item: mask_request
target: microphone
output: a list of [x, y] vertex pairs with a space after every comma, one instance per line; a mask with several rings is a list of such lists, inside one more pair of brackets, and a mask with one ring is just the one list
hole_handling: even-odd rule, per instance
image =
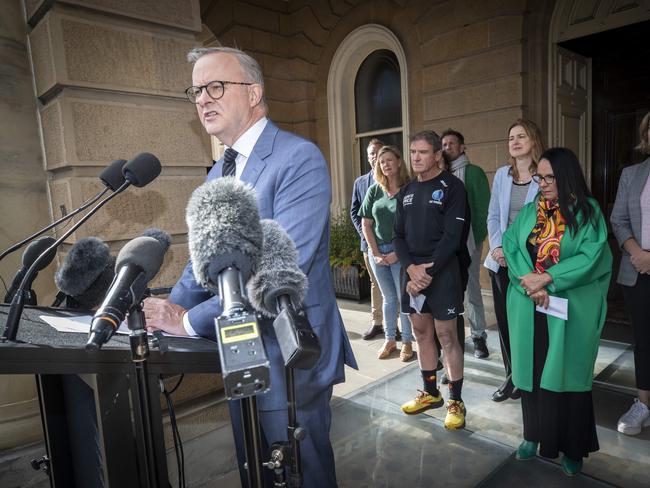
[[127, 161], [123, 159], [115, 160], [100, 173], [99, 178], [106, 187], [115, 192], [124, 182], [125, 180], [122, 170]]
[[299, 308], [307, 290], [307, 278], [300, 268], [297, 263], [298, 255], [294, 242], [277, 221], [266, 219], [261, 221], [264, 238], [257, 272], [250, 279], [247, 284], [248, 296], [252, 306], [264, 316], [268, 318], [276, 318], [282, 310], [279, 301], [281, 297], [286, 297], [293, 308]]
[[67, 306], [73, 308], [93, 309], [101, 303], [114, 277], [115, 257], [110, 255], [108, 245], [96, 237], [87, 237], [80, 240], [72, 246], [69, 252], [55, 274], [55, 282], [61, 293], [57, 295], [57, 299], [52, 306], [58, 306], [67, 297]]
[[125, 245], [119, 253], [115, 265], [116, 275], [103, 302], [93, 317], [86, 347], [87, 350], [97, 350], [110, 339], [130, 311], [135, 307], [140, 304], [148, 282], [157, 274], [163, 262], [166, 249], [154, 237], [142, 236], [134, 239]]
[[171, 244], [171, 237], [168, 233], [161, 229], [157, 228], [149, 228], [142, 232], [142, 236], [146, 236], [151, 237], [157, 240], [163, 247], [166, 252]]
[[255, 270], [259, 260], [263, 237], [254, 189], [235, 178], [220, 178], [205, 183], [194, 191], [187, 205], [188, 241], [195, 279], [200, 285], [218, 294], [222, 300], [223, 312], [215, 321], [215, 330], [218, 346], [224, 390], [228, 399], [245, 398], [268, 390], [270, 383], [270, 364], [265, 351], [256, 317], [246, 299], [244, 283]]
[[117, 190], [102, 200], [96, 205], [77, 222], [73, 225], [45, 251], [41, 254], [27, 271], [12, 301], [1, 341], [3, 342], [15, 340], [25, 302], [25, 293], [26, 285], [35, 273], [40, 261], [45, 260], [47, 253], [55, 249], [103, 206], [132, 184], [136, 186], [144, 186], [156, 178], [161, 171], [160, 161], [150, 153], [142, 153], [126, 163], [122, 169], [125, 181]]
[[[200, 285], [220, 295], [224, 303], [224, 313], [233, 308], [244, 308], [245, 302], [242, 295], [238, 297], [233, 293], [238, 290], [243, 296], [244, 287], [239, 285], [247, 281], [257, 265], [263, 238], [258, 207], [254, 191], [250, 186], [234, 178], [219, 178], [205, 183], [194, 191], [188, 203], [186, 215], [188, 230], [189, 251], [192, 262], [195, 279]], [[224, 295], [221, 288], [227, 284], [230, 292]]]
[[[10, 303], [19, 287], [26, 275], [28, 270], [41, 254], [55, 242], [55, 239], [51, 237], [44, 237], [29, 244], [25, 250], [22, 257], [22, 266], [16, 274], [4, 298], [4, 303]], [[39, 264], [25, 286], [26, 293], [25, 304], [30, 305], [37, 305], [37, 299], [36, 294], [31, 290], [32, 284], [38, 272], [48, 266], [53, 260], [56, 254], [56, 250], [51, 250]]]
[[40, 230], [8, 248], [0, 254], [0, 260], [29, 242], [53, 228], [59, 224], [70, 219], [87, 208], [101, 198], [109, 189], [115, 192], [125, 181], [122, 171], [126, 161], [122, 159], [114, 161], [100, 173], [99, 178], [106, 187], [99, 193], [84, 203], [77, 209], [52, 223]]
[[283, 359], [286, 367], [298, 369], [311, 369], [319, 359], [321, 350], [319, 341], [310, 324], [307, 316], [301, 305], [307, 290], [308, 282], [307, 278], [298, 265], [298, 255], [294, 242], [277, 221], [267, 219], [261, 221], [264, 237], [261, 255], [256, 273], [250, 279], [247, 284], [248, 295], [252, 306], [265, 317], [274, 318], [273, 325]]
[[126, 181], [136, 187], [144, 187], [156, 178], [161, 172], [161, 164], [157, 157], [150, 153], [143, 152], [139, 154], [125, 164], [122, 169], [122, 173]]

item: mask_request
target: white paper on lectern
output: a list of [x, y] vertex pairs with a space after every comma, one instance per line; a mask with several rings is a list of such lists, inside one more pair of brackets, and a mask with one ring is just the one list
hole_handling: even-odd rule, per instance
[[[67, 332], [89, 334], [90, 326], [93, 317], [88, 315], [63, 317], [59, 316], [40, 315], [39, 318], [60, 332]], [[127, 324], [124, 320], [116, 332], [118, 334], [122, 334], [126, 335], [130, 334]], [[175, 337], [188, 337], [186, 336], [180, 336], [163, 332], [164, 336]]]
[[66, 317], [42, 315], [39, 318], [60, 332], [68, 332], [89, 334], [90, 326], [93, 317], [88, 315], [80, 316], [70, 316]]
[[542, 306], [536, 306], [536, 310], [543, 313], [557, 317], [564, 320], [568, 320], [568, 299], [553, 296], [549, 296], [549, 306], [547, 310]]

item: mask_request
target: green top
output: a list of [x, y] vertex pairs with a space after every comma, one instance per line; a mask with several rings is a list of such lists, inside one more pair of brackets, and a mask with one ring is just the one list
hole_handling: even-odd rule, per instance
[[[547, 271], [554, 281], [546, 287], [550, 295], [568, 299], [568, 321], [547, 314], [549, 341], [549, 347], [540, 385], [544, 389], [557, 392], [579, 392], [590, 391], [592, 387], [594, 366], [598, 350], [600, 335], [605, 321], [607, 308], [607, 295], [612, 269], [612, 255], [609, 247], [607, 226], [597, 202], [590, 198], [591, 205], [595, 208], [595, 226], [590, 223], [581, 226], [575, 236], [568, 227], [561, 240], [559, 261]], [[530, 233], [536, 221], [537, 199], [523, 207], [515, 221], [503, 234], [503, 250], [508, 266], [510, 283], [507, 294], [507, 304], [512, 366], [512, 378], [515, 385], [523, 390], [532, 391], [534, 338], [534, 303], [525, 293], [519, 284], [519, 277], [533, 271], [533, 265], [526, 243]], [[583, 222], [580, 214], [577, 221]]]
[[469, 163], [465, 169], [465, 179], [464, 183], [466, 188], [471, 215], [471, 224], [475, 242], [478, 246], [484, 241], [487, 236], [487, 219], [490, 196], [490, 186], [486, 175], [482, 168], [474, 164]]
[[374, 220], [373, 231], [378, 245], [391, 243], [393, 238], [393, 227], [397, 201], [396, 196], [390, 197], [386, 194], [379, 184], [376, 183], [369, 187], [358, 214], [360, 217]]

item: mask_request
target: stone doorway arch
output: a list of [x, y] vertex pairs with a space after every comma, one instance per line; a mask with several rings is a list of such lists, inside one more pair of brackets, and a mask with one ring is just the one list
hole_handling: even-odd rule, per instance
[[327, 96], [330, 146], [330, 165], [333, 191], [332, 202], [335, 211], [348, 206], [354, 180], [359, 174], [358, 158], [358, 153], [355, 149], [354, 128], [355, 124], [354, 111], [354, 81], [359, 67], [369, 54], [380, 49], [392, 50], [398, 60], [400, 71], [402, 109], [403, 147], [408, 147], [409, 120], [408, 105], [408, 85], [406, 57], [403, 47], [393, 32], [383, 26], [376, 24], [367, 24], [356, 29], [347, 35], [335, 52], [330, 67], [327, 84]]

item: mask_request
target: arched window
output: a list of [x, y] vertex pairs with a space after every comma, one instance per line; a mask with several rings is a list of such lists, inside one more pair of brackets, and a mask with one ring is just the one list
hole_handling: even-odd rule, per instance
[[367, 160], [366, 151], [369, 141], [373, 138], [379, 138], [386, 144], [395, 145], [402, 150], [402, 102], [400, 68], [397, 58], [392, 51], [385, 49], [378, 49], [369, 54], [361, 64], [357, 73], [354, 86], [356, 137], [360, 154], [360, 173], [363, 174], [370, 170]]
[[[379, 137], [388, 144], [394, 144], [400, 148], [408, 147], [409, 117], [407, 64], [405, 52], [396, 36], [386, 27], [376, 24], [369, 24], [360, 27], [349, 33], [339, 46], [333, 56], [328, 76], [327, 89], [331, 176], [332, 180], [332, 199], [333, 211], [349, 206], [353, 183], [356, 177], [369, 170], [366, 154], [367, 144], [372, 137]], [[355, 96], [356, 86], [360, 89], [367, 87], [365, 93]], [[384, 86], [394, 86], [388, 91], [384, 91]], [[357, 124], [357, 114], [359, 114], [361, 126]], [[365, 75], [367, 63], [369, 74]], [[357, 109], [358, 102], [363, 105]], [[395, 96], [399, 102], [395, 103]]]

